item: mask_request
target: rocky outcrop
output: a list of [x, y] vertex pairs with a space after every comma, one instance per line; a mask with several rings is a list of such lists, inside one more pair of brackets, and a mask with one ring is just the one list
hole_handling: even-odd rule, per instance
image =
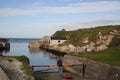
[[[82, 58], [78, 57], [65, 55], [63, 59], [64, 64], [86, 64], [85, 74], [86, 78], [88, 75], [88, 77], [92, 77], [102, 80], [120, 80], [120, 67], [112, 66], [111, 66], [107, 64], [105, 64], [91, 60], [86, 58]], [[82, 69], [83, 69], [82, 65], [80, 66], [76, 66], [65, 68], [68, 70], [74, 73], [81, 75], [82, 73]]]
[[[4, 79], [1, 79], [1, 80], [34, 80], [34, 78], [32, 76], [29, 76], [25, 74], [24, 70], [22, 70], [22, 63], [17, 60], [13, 58], [8, 58], [7, 60], [6, 58], [0, 58], [0, 66], [2, 68], [2, 70], [0, 70], [0, 72], [2, 72], [1, 77], [3, 77]], [[3, 71], [2, 71], [3, 70]]]
[[57, 45], [50, 46], [47, 48], [52, 49], [59, 50], [59, 51], [68, 53], [71, 52], [82, 52], [80, 53], [89, 52], [99, 51], [109, 48], [109, 44], [110, 45], [112, 41], [115, 36], [120, 36], [120, 32], [116, 30], [112, 30], [114, 31], [107, 33], [109, 34], [104, 35], [100, 32], [99, 31], [97, 36], [96, 34], [96, 40], [95, 41], [91, 41], [89, 40], [89, 36], [84, 38], [83, 39], [82, 43], [85, 45], [81, 46], [78, 46], [76, 47], [69, 43], [70, 44], [66, 44], [61, 46]]
[[29, 44], [29, 48], [39, 48], [41, 46], [39, 41], [31, 41]]
[[40, 48], [42, 46], [48, 46], [49, 44], [49, 38], [51, 37], [47, 36], [45, 36], [38, 41], [31, 41], [29, 44], [29, 48]]
[[0, 38], [0, 50], [7, 49], [11, 48], [10, 47], [10, 44], [7, 39]]

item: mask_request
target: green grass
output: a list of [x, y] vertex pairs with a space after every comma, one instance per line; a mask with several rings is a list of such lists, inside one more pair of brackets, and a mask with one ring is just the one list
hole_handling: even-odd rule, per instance
[[76, 56], [82, 57], [85, 57], [96, 61], [108, 64], [114, 66], [119, 66], [120, 68], [120, 46], [112, 48], [110, 48], [102, 51], [96, 52], [81, 53], [79, 53], [75, 55], [74, 53], [70, 54]]
[[22, 70], [25, 70], [25, 74], [30, 75], [28, 76], [33, 76], [33, 73], [30, 66], [29, 65], [29, 59], [25, 56], [1, 56], [4, 58], [8, 58], [8, 61], [11, 62], [12, 62], [12, 59], [9, 58], [14, 58], [21, 62], [22, 62], [23, 66], [22, 64]]

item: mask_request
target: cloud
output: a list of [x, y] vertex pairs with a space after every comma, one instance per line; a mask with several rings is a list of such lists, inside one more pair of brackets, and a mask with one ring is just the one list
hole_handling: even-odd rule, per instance
[[66, 1], [64, 2], [73, 1], [71, 0], [57, 0], [60, 1]]
[[0, 16], [14, 16], [27, 15], [35, 15], [41, 12], [39, 11], [41, 10], [35, 10], [27, 9], [13, 8], [1, 8], [0, 11]]
[[61, 29], [62, 28], [69, 30], [73, 30], [83, 28], [87, 28], [100, 26], [109, 25], [120, 25], [120, 20], [98, 20], [94, 21], [85, 22], [71, 23], [67, 23], [63, 25], [61, 25]]
[[[42, 13], [49, 13], [56, 14], [54, 13], [59, 14], [71, 14], [75, 13], [74, 14], [78, 13], [82, 13], [95, 12], [101, 12], [116, 11], [120, 11], [120, 1], [101, 1], [97, 2], [85, 2], [70, 4], [66, 6], [62, 7], [58, 7], [44, 6], [40, 6], [38, 9], [38, 6], [35, 10], [35, 8], [26, 9], [14, 8], [0, 8], [0, 16], [13, 16], [28, 15], [38, 15]], [[37, 6], [39, 5], [39, 3], [35, 3], [32, 5]]]
[[44, 2], [34, 2], [33, 4], [32, 2], [32, 7], [36, 7], [34, 8], [38, 7], [37, 8], [45, 4]]

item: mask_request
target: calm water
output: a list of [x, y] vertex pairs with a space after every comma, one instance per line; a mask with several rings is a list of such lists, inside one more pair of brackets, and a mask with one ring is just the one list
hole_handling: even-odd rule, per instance
[[[28, 57], [30, 61], [30, 65], [45, 65], [52, 64], [56, 64], [57, 58], [58, 56], [55, 55], [51, 53], [44, 50], [41, 50], [37, 48], [38, 49], [29, 49], [28, 46], [30, 41], [35, 40], [39, 40], [37, 39], [9, 39], [10, 45], [10, 50], [6, 51], [4, 51], [1, 53], [5, 56], [19, 56], [24, 55]], [[38, 68], [34, 69], [37, 70], [38, 70]]]

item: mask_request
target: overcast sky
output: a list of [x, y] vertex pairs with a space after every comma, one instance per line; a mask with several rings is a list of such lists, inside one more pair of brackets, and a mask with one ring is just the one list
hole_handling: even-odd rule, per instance
[[40, 38], [47, 35], [51, 35], [58, 30], [64, 29], [68, 30], [72, 30], [81, 28], [92, 27], [99, 25], [107, 25], [120, 24], [120, 0], [0, 0], [0, 38]]

